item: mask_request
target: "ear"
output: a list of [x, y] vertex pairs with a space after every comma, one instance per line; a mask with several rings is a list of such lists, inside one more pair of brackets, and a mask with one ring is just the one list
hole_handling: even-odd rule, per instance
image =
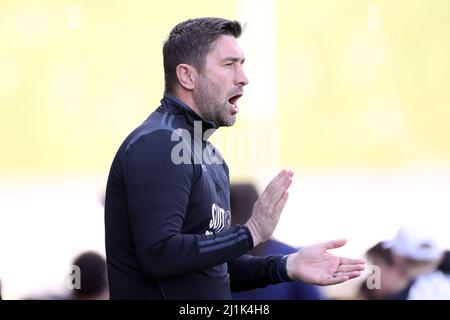
[[188, 90], [193, 90], [195, 87], [195, 81], [197, 76], [197, 72], [195, 68], [191, 65], [187, 64], [178, 64], [176, 68], [176, 74], [179, 82], [182, 87]]

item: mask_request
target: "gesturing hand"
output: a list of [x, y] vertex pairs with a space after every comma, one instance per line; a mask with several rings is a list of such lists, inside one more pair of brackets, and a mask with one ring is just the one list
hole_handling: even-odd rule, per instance
[[336, 240], [304, 247], [297, 252], [288, 256], [286, 265], [288, 276], [294, 280], [301, 280], [307, 283], [319, 285], [332, 285], [344, 282], [350, 279], [355, 278], [361, 275], [361, 271], [364, 270], [364, 265], [365, 261], [361, 259], [352, 259], [335, 256], [326, 250], [342, 247], [346, 243], [345, 239]]
[[291, 184], [293, 173], [290, 171], [282, 170], [268, 185], [255, 204], [253, 208], [252, 215], [246, 225], [248, 227], [253, 239], [254, 246], [256, 246], [260, 243], [268, 239], [272, 234], [279, 220], [282, 211], [288, 198], [288, 194], [287, 190]]

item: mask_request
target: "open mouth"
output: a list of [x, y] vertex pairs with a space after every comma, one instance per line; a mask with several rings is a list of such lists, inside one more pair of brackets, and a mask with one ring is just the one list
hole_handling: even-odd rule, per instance
[[231, 110], [233, 114], [237, 113], [239, 111], [238, 109], [237, 102], [240, 97], [242, 97], [243, 93], [239, 93], [233, 96], [229, 99], [228, 100], [232, 108]]

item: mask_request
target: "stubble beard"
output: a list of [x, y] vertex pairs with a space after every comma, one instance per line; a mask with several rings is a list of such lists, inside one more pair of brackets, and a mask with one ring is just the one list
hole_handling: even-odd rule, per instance
[[201, 113], [202, 118], [207, 121], [211, 121], [215, 123], [217, 127], [228, 126], [232, 126], [236, 120], [236, 116], [230, 114], [229, 103], [227, 100], [223, 101], [220, 101], [220, 88], [216, 85], [207, 79], [203, 78], [199, 83], [198, 90], [193, 94], [194, 103]]

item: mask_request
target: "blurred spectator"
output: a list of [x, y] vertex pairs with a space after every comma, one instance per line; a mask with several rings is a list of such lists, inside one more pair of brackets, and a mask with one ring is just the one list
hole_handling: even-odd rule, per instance
[[367, 255], [374, 265], [377, 265], [380, 269], [381, 288], [370, 290], [364, 282], [358, 296], [364, 299], [397, 299], [404, 300], [427, 299], [450, 299], [450, 252], [444, 252], [432, 237], [409, 227], [403, 227], [398, 232], [395, 238], [389, 241], [381, 242], [368, 250]]
[[71, 266], [77, 266], [79, 271], [79, 278], [76, 277], [76, 272], [70, 274], [66, 280], [70, 282], [74, 279], [73, 288], [69, 287], [66, 281], [66, 290], [62, 293], [47, 293], [27, 296], [22, 299], [27, 300], [108, 300], [109, 296], [106, 261], [103, 256], [91, 251], [87, 251], [82, 253], [76, 257]]
[[73, 289], [70, 299], [81, 300], [105, 300], [109, 299], [109, 295], [107, 279], [107, 271], [105, 259], [100, 255], [94, 252], [85, 252], [80, 255], [74, 260], [73, 264], [79, 267], [81, 272], [80, 283], [81, 285], [79, 289]]
[[357, 296], [358, 299], [371, 300], [387, 299], [387, 297], [395, 293], [400, 292], [409, 285], [410, 281], [409, 277], [404, 274], [397, 266], [395, 266], [391, 251], [389, 248], [385, 248], [383, 242], [379, 242], [368, 250], [366, 253], [366, 257], [371, 264], [379, 267], [379, 274], [375, 275], [380, 277], [379, 282], [380, 280], [381, 287], [377, 288], [369, 288], [365, 280], [361, 285]]
[[[297, 299], [308, 300], [319, 300], [324, 298], [318, 287], [304, 283], [299, 280], [294, 282], [287, 282], [275, 285], [271, 285], [264, 288], [254, 289], [249, 291], [233, 292], [231, 297], [235, 300], [293, 300]], [[251, 215], [254, 204], [258, 198], [258, 193], [255, 187], [251, 184], [245, 183], [239, 184], [232, 184], [230, 188], [230, 200], [232, 224], [245, 224]], [[277, 254], [289, 254], [297, 251], [297, 249], [275, 240], [270, 239], [256, 247], [248, 254], [256, 256], [263, 256]]]

